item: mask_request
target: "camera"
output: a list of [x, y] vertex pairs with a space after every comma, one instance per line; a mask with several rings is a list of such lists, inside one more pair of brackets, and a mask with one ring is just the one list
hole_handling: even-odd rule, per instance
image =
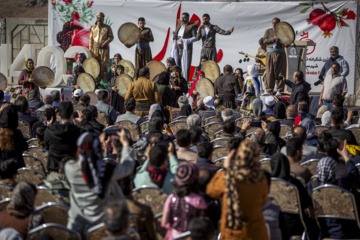
[[313, 84], [316, 86], [317, 86], [325, 80], [322, 79], [320, 79]]

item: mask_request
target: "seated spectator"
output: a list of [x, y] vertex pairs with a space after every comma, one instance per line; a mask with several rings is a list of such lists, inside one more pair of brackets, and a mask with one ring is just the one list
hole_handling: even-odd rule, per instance
[[197, 153], [197, 147], [201, 140], [202, 133], [202, 129], [199, 127], [192, 127], [187, 130], [190, 132], [191, 136], [191, 143], [192, 141], [190, 148], [192, 150], [196, 153]]
[[189, 105], [189, 102], [187, 97], [185, 96], [180, 96], [178, 99], [178, 103], [180, 110], [179, 116], [188, 116], [192, 114], [191, 105]]
[[[316, 154], [317, 152], [317, 148], [309, 145], [305, 142], [307, 137], [306, 132], [306, 128], [300, 125], [299, 125], [292, 127], [291, 133], [292, 137], [297, 137], [303, 140], [302, 149], [302, 154], [306, 156], [311, 156]], [[282, 147], [284, 148], [281, 148], [281, 153], [285, 155], [286, 155], [286, 147]]]
[[72, 102], [74, 106], [78, 104], [81, 96], [83, 95], [83, 90], [81, 89], [76, 89], [73, 93]]
[[269, 131], [267, 132], [265, 137], [266, 141], [271, 142], [276, 142], [276, 144], [280, 149], [286, 145], [286, 143], [279, 135], [281, 130], [281, 126], [280, 121], [275, 121], [267, 123], [267, 127]]
[[15, 187], [17, 183], [16, 180], [18, 165], [16, 160], [14, 159], [8, 159], [0, 164], [0, 182], [6, 183], [7, 184], [13, 187]]
[[196, 152], [190, 149], [191, 143], [192, 145], [191, 138], [191, 134], [189, 130], [183, 129], [181, 129], [176, 132], [176, 142], [179, 147], [179, 148], [177, 151], [177, 156], [179, 159], [183, 159], [189, 161], [196, 164], [197, 158]]
[[222, 130], [223, 128], [223, 130], [219, 137], [220, 138], [224, 138], [229, 139], [235, 136], [234, 133], [235, 135], [235, 121], [227, 121], [225, 122], [224, 123]]
[[316, 120], [317, 122], [321, 122], [322, 117], [325, 112], [329, 111], [329, 107], [327, 105], [323, 105], [318, 109], [316, 117], [315, 121]]
[[[149, 120], [149, 128], [148, 132], [145, 136], [145, 137], [150, 143], [151, 136], [154, 134], [160, 133], [162, 137], [160, 140], [161, 141], [170, 141], [172, 136], [172, 133], [167, 124], [164, 124], [164, 122], [163, 118], [158, 117], [154, 117]], [[162, 133], [164, 132], [165, 134]]]
[[66, 156], [74, 157], [76, 153], [76, 141], [80, 134], [80, 129], [73, 124], [73, 106], [71, 102], [67, 101], [63, 101], [59, 104], [58, 109], [61, 120], [60, 122], [57, 122], [50, 126], [46, 129], [45, 134], [44, 140], [45, 148], [49, 151], [48, 156], [47, 166], [46, 167], [48, 171], [53, 171], [58, 172], [60, 163], [63, 157], [68, 157]]
[[165, 239], [173, 239], [182, 233], [187, 231], [189, 223], [193, 218], [206, 216], [207, 205], [203, 198], [197, 193], [199, 192], [198, 185], [198, 170], [195, 164], [189, 162], [185, 162], [180, 164], [176, 172], [174, 184], [174, 193], [170, 194], [165, 201], [163, 213], [161, 222], [161, 226], [167, 229]]
[[93, 119], [92, 124], [95, 130], [99, 132], [102, 132], [105, 127], [105, 126], [97, 121], [98, 113], [97, 108], [95, 106], [91, 105], [87, 107], [89, 108], [88, 109], [92, 112]]
[[[157, 187], [163, 190], [168, 193], [173, 193], [173, 187], [172, 182], [175, 177], [175, 173], [178, 166], [177, 160], [174, 154], [174, 145], [169, 141], [168, 147], [160, 142], [161, 143], [150, 148], [148, 160], [142, 165], [140, 170], [137, 173], [134, 180], [135, 187], [140, 187], [144, 185], [148, 186]], [[168, 165], [170, 170], [169, 172]]]
[[47, 128], [48, 127], [43, 125], [38, 127], [37, 127], [35, 131], [35, 133], [37, 140], [36, 146], [43, 148], [45, 148], [44, 140], [45, 132]]
[[214, 224], [213, 224], [208, 220], [204, 218], [195, 218], [191, 220], [188, 226], [188, 230], [192, 233], [190, 234], [191, 240], [209, 240], [214, 239]]
[[[280, 153], [275, 153], [271, 158], [271, 177], [280, 178], [293, 184], [297, 187], [299, 194], [301, 206], [301, 210], [303, 214], [305, 223], [309, 232], [310, 229], [311, 235], [316, 235], [317, 230], [317, 226], [315, 222], [310, 220], [310, 218], [305, 214], [305, 210], [309, 208], [311, 213], [313, 211], [311, 199], [307, 193], [304, 187], [300, 181], [290, 175], [290, 164], [288, 158], [284, 155]], [[286, 221], [289, 236], [298, 235], [302, 235], [304, 228], [299, 215], [284, 213], [283, 214]], [[314, 223], [312, 227], [310, 223]], [[313, 239], [318, 239], [316, 238], [310, 238]]]
[[286, 107], [284, 103], [283, 102], [279, 102], [275, 104], [274, 109], [274, 118], [277, 119], [285, 119], [286, 117]]
[[240, 145], [238, 150], [232, 150], [227, 157], [223, 165], [226, 171], [218, 171], [207, 186], [206, 193], [209, 197], [216, 199], [222, 198], [221, 224], [220, 231], [222, 234], [222, 239], [268, 239], [268, 235], [263, 214], [260, 209], [267, 200], [268, 190], [266, 178], [258, 163], [259, 151], [257, 144], [249, 140], [245, 140]]
[[210, 96], [208, 96], [204, 98], [203, 101], [204, 104], [208, 111], [210, 111], [215, 110], [214, 103], [214, 98]]
[[357, 141], [354, 135], [350, 130], [346, 130], [342, 127], [344, 122], [343, 111], [342, 109], [336, 108], [332, 110], [331, 115], [330, 126], [331, 124], [331, 129], [326, 132], [328, 132], [334, 137], [338, 138], [342, 140], [347, 140], [347, 144], [352, 145], [358, 145]]
[[348, 117], [348, 110], [343, 107], [343, 105], [345, 98], [340, 94], [335, 94], [333, 97], [332, 104], [333, 108], [330, 110], [337, 108], [338, 108], [343, 111], [344, 120], [345, 122], [347, 115]]
[[[77, 144], [77, 157], [66, 162], [65, 167], [65, 175], [69, 182], [71, 189], [70, 207], [67, 227], [78, 232], [85, 238], [88, 229], [93, 226], [102, 222], [105, 207], [110, 202], [116, 200], [124, 200], [122, 191], [117, 181], [133, 173], [135, 162], [132, 150], [126, 135], [125, 130], [120, 130], [117, 134], [123, 146], [120, 163], [121, 164], [115, 165], [105, 162], [102, 157], [102, 152], [101, 145], [107, 137], [104, 132], [100, 135], [100, 139], [93, 134], [88, 132], [83, 133], [78, 139]], [[59, 108], [64, 101], [59, 104]]]
[[[350, 220], [340, 219], [331, 219], [323, 218], [318, 220], [322, 227], [322, 238], [339, 239], [360, 239], [360, 233], [359, 229], [357, 225], [354, 221]], [[333, 159], [329, 157], [325, 157], [320, 160], [317, 166], [317, 178], [311, 181], [307, 185], [307, 190], [310, 197], [313, 189], [324, 184], [330, 184], [339, 186], [343, 188], [347, 188], [340, 179], [337, 179], [336, 174], [337, 162]], [[351, 161], [346, 149], [344, 147], [340, 154], [344, 157], [346, 163]], [[353, 175], [353, 177], [356, 177], [357, 171], [355, 167], [347, 168], [349, 176]], [[349, 190], [355, 190], [353, 189], [346, 189]]]
[[226, 109], [222, 111], [221, 112], [221, 118], [224, 123], [230, 121], [235, 121], [235, 118], [234, 113], [232, 109], [226, 108], [228, 109]]
[[197, 154], [198, 156], [197, 161], [196, 163], [199, 168], [204, 168], [209, 170], [214, 174], [221, 168], [213, 163], [211, 160], [213, 149], [213, 144], [212, 144], [209, 142], [203, 142], [205, 143], [200, 143], [198, 146], [198, 150]]
[[331, 139], [332, 139], [332, 135], [329, 133], [325, 131], [320, 134], [318, 138], [318, 146], [317, 144], [318, 151], [316, 154], [307, 156], [301, 161], [304, 162], [313, 159], [318, 159], [318, 160], [324, 157], [326, 157], [324, 147], [324, 143]]
[[19, 182], [11, 193], [10, 202], [8, 207], [0, 212], [0, 226], [7, 228], [12, 228], [21, 234], [24, 239], [26, 239], [28, 233], [31, 229], [36, 227], [40, 225], [42, 220], [41, 213], [36, 211], [34, 206], [35, 198], [37, 191], [36, 187], [30, 183], [24, 182]]
[[301, 120], [303, 120], [305, 118], [309, 118], [314, 120], [315, 118], [316, 117], [311, 114], [309, 114], [309, 103], [306, 101], [300, 101], [298, 104], [298, 115], [301, 115]]
[[[270, 131], [266, 128], [266, 133], [264, 130], [260, 129], [255, 130], [252, 134], [252, 141], [253, 141], [258, 144], [260, 148], [260, 152], [263, 153], [270, 155], [274, 154], [277, 150], [278, 147], [277, 146], [275, 140], [275, 138]], [[269, 137], [270, 136], [273, 136], [268, 138], [270, 140], [272, 140], [272, 142], [265, 143], [266, 135], [267, 133]]]
[[[120, 141], [117, 136], [113, 136], [112, 135], [111, 140], [107, 141], [104, 142], [104, 157], [115, 159], [118, 164], [120, 162], [122, 149], [123, 147]], [[110, 152], [111, 148], [110, 148], [112, 145], [112, 152]], [[136, 161], [136, 166], [137, 168], [138, 164]], [[130, 138], [129, 141], [131, 143], [131, 140]], [[121, 128], [120, 126], [119, 129]]]
[[46, 109], [51, 108], [53, 108], [52, 103], [53, 105], [53, 101], [52, 96], [48, 95], [46, 95], [43, 97], [43, 101], [44, 105], [42, 107], [38, 108], [38, 110], [43, 111]]
[[100, 134], [100, 132], [94, 130], [94, 128], [92, 124], [93, 120], [93, 116], [91, 111], [89, 109], [85, 109], [80, 112], [81, 113], [78, 119], [79, 119], [78, 124], [77, 122], [77, 127], [78, 127], [83, 131], [87, 131], [92, 132], [98, 134]]
[[275, 99], [273, 96], [267, 96], [265, 99], [265, 104], [266, 108], [263, 112], [267, 115], [273, 115], [275, 114], [274, 110], [275, 102], [276, 104]]
[[[267, 201], [262, 207], [262, 212], [264, 215], [265, 220], [269, 227], [270, 233], [270, 240], [285, 240], [289, 239], [288, 233], [287, 230], [287, 225], [284, 217], [279, 206], [272, 203], [274, 199], [270, 196], [269, 195]], [[265, 174], [267, 178], [268, 182], [268, 189], [270, 193], [271, 179], [271, 174], [265, 171]]]
[[33, 89], [29, 91], [28, 97], [27, 101], [28, 100], [29, 107], [33, 107], [38, 108], [42, 107], [44, 104], [39, 98], [39, 92], [36, 90]]
[[227, 144], [227, 146], [226, 146], [229, 153], [233, 150], [237, 150], [241, 143], [244, 139], [240, 137], [232, 137], [234, 138], [230, 138]]
[[57, 119], [56, 117], [56, 113], [54, 108], [49, 108], [44, 110], [44, 119], [46, 123], [47, 126], [50, 126], [55, 123]]
[[252, 103], [253, 110], [253, 114], [254, 118], [258, 121], [260, 121], [264, 113], [262, 111], [263, 107], [263, 103], [261, 99], [259, 98], [255, 98]]
[[150, 207], [135, 200], [132, 195], [133, 185], [132, 176], [125, 177], [119, 181], [120, 188], [121, 187], [125, 197], [129, 211], [136, 216], [137, 224], [137, 231], [142, 239], [147, 240], [151, 240], [156, 239], [156, 236], [153, 222], [149, 219], [154, 219], [154, 215]]
[[200, 127], [201, 125], [201, 117], [197, 114], [192, 114], [188, 116], [187, 120], [187, 124], [188, 128], [189, 128], [193, 126], [195, 126]]
[[318, 136], [316, 135], [316, 131], [315, 124], [313, 120], [308, 118], [306, 118], [301, 121], [301, 126], [304, 126], [306, 129], [306, 133], [307, 137], [306, 138], [305, 143], [311, 146], [317, 147], [318, 141]]
[[204, 111], [208, 110], [207, 109], [204, 103], [204, 101], [205, 100], [201, 99], [197, 101], [197, 107], [195, 111], [196, 114], [199, 114], [199, 112]]
[[[19, 232], [12, 228], [5, 228], [1, 230], [0, 235], [0, 239], [9, 240], [22, 240], [24, 239]], [[45, 239], [48, 240], [53, 240], [51, 239]], [[40, 239], [39, 237], [38, 240]]]
[[22, 155], [23, 151], [28, 150], [28, 145], [20, 130], [17, 129], [18, 125], [18, 116], [14, 106], [12, 105], [7, 106], [6, 107], [4, 103], [5, 108], [1, 110], [0, 117], [0, 165], [4, 161], [13, 158], [17, 160], [18, 168], [25, 167], [24, 159]]
[[74, 105], [74, 111], [76, 118], [77, 116], [77, 111], [81, 111], [85, 109], [89, 106], [90, 102], [90, 98], [89, 95], [85, 94], [83, 94], [79, 99], [79, 100], [78, 104]]
[[330, 127], [331, 112], [329, 111], [325, 111], [327, 112], [324, 112], [321, 118], [321, 125], [325, 126]]
[[290, 164], [290, 171], [291, 171], [303, 177], [306, 183], [309, 181], [312, 175], [310, 172], [306, 167], [300, 166], [300, 162], [302, 157], [302, 143], [303, 143], [302, 139], [298, 138], [291, 138], [287, 141], [286, 145], [287, 157]]
[[50, 94], [53, 100], [53, 101], [52, 105], [56, 108], [57, 108], [61, 100], [60, 91], [56, 90], [52, 90]]
[[117, 113], [113, 107], [105, 103], [109, 102], [107, 101], [109, 100], [107, 91], [101, 90], [98, 94], [99, 101], [98, 102], [95, 106], [96, 106], [98, 111], [103, 112], [106, 116], [110, 118], [112, 122], [115, 122], [117, 117]]
[[[40, 120], [37, 119], [37, 118], [30, 115], [30, 111], [27, 99], [23, 96], [19, 96], [16, 101], [16, 105], [19, 107], [18, 116], [19, 119], [24, 121], [30, 124], [30, 128], [33, 129], [33, 125]], [[33, 136], [33, 131], [32, 134]]]
[[107, 205], [103, 214], [104, 216], [103, 223], [104, 221], [106, 232], [107, 238], [102, 238], [105, 240], [113, 240], [117, 239], [126, 240], [135, 240], [135, 239], [127, 235], [129, 226], [129, 217], [130, 213], [128, 207], [124, 199], [120, 199], [115, 202], [112, 202]]
[[70, 158], [65, 158], [60, 162], [59, 171], [57, 172], [52, 171], [51, 173], [47, 175], [47, 178], [40, 183], [39, 186], [43, 186], [53, 190], [59, 193], [64, 196], [65, 202], [69, 204], [70, 202], [70, 186], [68, 181], [65, 175], [65, 164], [69, 159]]
[[286, 109], [286, 120], [282, 121], [282, 124], [287, 125], [291, 127], [295, 126], [294, 125], [295, 119], [297, 117], [298, 113], [296, 107], [293, 105], [289, 105]]
[[126, 111], [127, 112], [118, 116], [117, 115], [116, 122], [117, 122], [121, 120], [128, 120], [134, 123], [139, 126], [140, 126], [140, 124], [144, 122], [144, 119], [140, 116], [135, 114], [136, 103], [134, 98], [130, 98], [125, 101], [124, 107]]

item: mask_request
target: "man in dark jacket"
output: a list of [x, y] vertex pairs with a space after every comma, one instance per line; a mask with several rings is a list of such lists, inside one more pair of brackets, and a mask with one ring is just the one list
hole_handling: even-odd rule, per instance
[[36, 90], [30, 90], [28, 96], [28, 101], [29, 107], [34, 107], [39, 108], [43, 106], [44, 105], [42, 101], [39, 98], [39, 92]]
[[332, 110], [331, 115], [330, 123], [331, 125], [331, 129], [327, 131], [326, 132], [330, 133], [333, 137], [338, 138], [342, 140], [347, 140], [347, 144], [352, 145], [358, 145], [358, 144], [354, 135], [350, 130], [347, 130], [343, 129], [343, 118], [344, 120], [343, 114], [343, 110], [340, 108], [336, 108]]
[[77, 147], [76, 143], [78, 138], [80, 134], [80, 129], [72, 123], [73, 119], [73, 111], [74, 109], [72, 103], [69, 101], [62, 101], [58, 107], [59, 114], [61, 118], [61, 121], [55, 123], [51, 126], [47, 128], [45, 133], [44, 140], [45, 147], [49, 152], [47, 166], [48, 171], [58, 171], [60, 163], [63, 157], [69, 156], [74, 157], [76, 152]]
[[39, 121], [36, 117], [31, 116], [27, 99], [23, 96], [19, 96], [16, 100], [16, 105], [19, 107], [18, 116], [19, 119], [29, 123], [31, 129], [32, 129], [34, 124]]
[[228, 108], [234, 109], [237, 107], [235, 101], [235, 96], [236, 98], [239, 93], [240, 95], [240, 89], [239, 84], [235, 75], [231, 75], [233, 72], [233, 68], [229, 65], [225, 65], [223, 71], [224, 75], [223, 75], [216, 79], [214, 87], [215, 95], [219, 95], [217, 96], [222, 99], [225, 107]]
[[300, 101], [305, 101], [309, 102], [309, 97], [308, 93], [311, 89], [311, 85], [304, 80], [304, 75], [302, 71], [296, 71], [293, 76], [294, 82], [293, 81], [282, 79], [286, 82], [284, 83], [291, 88], [290, 103], [290, 105], [294, 105], [297, 106]]

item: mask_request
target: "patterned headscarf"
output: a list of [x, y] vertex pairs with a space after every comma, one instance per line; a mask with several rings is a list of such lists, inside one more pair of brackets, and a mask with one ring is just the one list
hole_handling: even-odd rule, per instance
[[330, 157], [323, 157], [319, 162], [317, 166], [318, 180], [322, 183], [328, 183], [335, 179], [336, 175], [335, 173], [336, 165], [337, 165], [335, 160]]
[[78, 150], [80, 150], [79, 156], [78, 158], [80, 162], [82, 174], [85, 182], [91, 190], [101, 198], [105, 198], [104, 197], [114, 169], [114, 165], [108, 164], [102, 159], [101, 152], [101, 145], [99, 139], [93, 134], [89, 132], [85, 132], [78, 138], [77, 143]]
[[34, 64], [34, 61], [30, 58], [26, 60], [25, 65], [26, 70], [30, 75], [31, 78], [32, 71], [35, 69], [33, 68], [29, 68], [28, 63], [30, 61], [32, 61]]
[[169, 57], [168, 59], [167, 57], [167, 61], [169, 61], [172, 66], [175, 66], [176, 64], [176, 62], [174, 58], [173, 57]]
[[176, 171], [175, 178], [175, 180], [178, 185], [178, 186], [182, 186], [194, 184], [198, 177], [198, 169], [196, 165], [190, 162], [184, 162], [182, 163], [181, 163]]
[[239, 198], [239, 194], [238, 190], [237, 183], [257, 183], [262, 181], [266, 178], [258, 163], [260, 150], [257, 144], [249, 140], [245, 140], [240, 145], [237, 152], [237, 156], [230, 168], [225, 170], [226, 171], [224, 177], [226, 189], [227, 221], [227, 227], [232, 229], [239, 230], [243, 227], [242, 211], [240, 202]]

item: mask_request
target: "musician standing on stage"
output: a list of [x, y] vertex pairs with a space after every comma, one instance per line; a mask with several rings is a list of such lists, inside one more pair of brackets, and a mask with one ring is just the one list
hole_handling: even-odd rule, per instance
[[259, 46], [256, 56], [258, 58], [261, 58], [259, 59], [256, 59], [256, 63], [259, 63], [259, 65], [257, 65], [258, 69], [260, 72], [264, 72], [265, 70], [265, 65], [262, 63], [260, 59], [264, 58], [266, 57], [266, 44], [264, 42], [264, 38], [260, 38], [259, 41], [260, 48]]
[[202, 48], [200, 56], [208, 57], [207, 58], [208, 60], [212, 60], [216, 62], [217, 62], [216, 38], [216, 33], [218, 33], [222, 35], [229, 35], [233, 32], [234, 28], [234, 27], [227, 31], [224, 30], [220, 28], [216, 25], [212, 25], [210, 22], [210, 18], [209, 14], [205, 13], [202, 18], [203, 20], [203, 24], [201, 25], [196, 37], [198, 41], [199, 40], [202, 39]]
[[136, 45], [135, 56], [135, 70], [136, 76], [138, 76], [138, 72], [141, 68], [145, 67], [148, 62], [152, 61], [152, 55], [150, 45], [149, 43], [154, 41], [153, 35], [151, 30], [150, 28], [146, 28], [145, 25], [146, 23], [144, 18], [140, 17], [138, 20], [138, 24], [140, 32], [139, 37], [139, 41]]
[[264, 42], [267, 46], [266, 51], [267, 49], [266, 58], [266, 68], [265, 89], [267, 94], [271, 94], [274, 90], [275, 82], [277, 87], [277, 91], [276, 95], [280, 95], [284, 90], [284, 83], [281, 79], [280, 75], [285, 76], [286, 72], [286, 57], [284, 47], [283, 45], [275, 34], [275, 27], [280, 21], [279, 17], [272, 20], [272, 28], [266, 30], [263, 38]]
[[97, 20], [95, 23], [95, 25], [90, 28], [89, 48], [91, 52], [93, 57], [96, 58], [100, 65], [100, 72], [99, 76], [96, 80], [96, 87], [98, 87], [102, 78], [103, 78], [104, 72], [106, 72], [110, 64], [109, 49], [109, 43], [113, 41], [114, 37], [110, 26], [104, 24], [104, 19], [105, 15], [100, 11], [96, 16]]
[[[178, 53], [177, 58], [177, 65], [181, 66], [185, 74], [183, 74], [187, 82], [189, 77], [190, 69], [192, 58], [193, 45], [192, 42], [189, 42], [186, 53], [183, 52], [184, 47], [184, 43], [183, 39], [189, 39], [194, 38], [194, 40], [196, 40], [197, 28], [198, 21], [197, 21], [193, 23], [189, 23], [189, 15], [187, 12], [183, 12], [181, 16], [181, 21], [177, 26], [172, 39], [176, 40], [176, 45]], [[186, 69], [183, 68], [182, 59], [184, 54], [186, 54]]]

